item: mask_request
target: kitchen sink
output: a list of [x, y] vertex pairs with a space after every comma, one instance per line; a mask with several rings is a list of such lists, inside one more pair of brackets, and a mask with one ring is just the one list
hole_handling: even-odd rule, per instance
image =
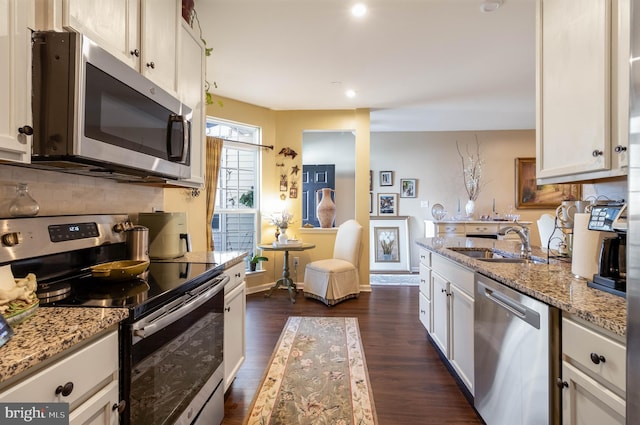
[[529, 258], [531, 259], [516, 257], [504, 257], [500, 258], [477, 258], [479, 261], [497, 263], [515, 263], [536, 264], [547, 264], [546, 260], [535, 258]]
[[513, 256], [509, 256], [495, 251], [489, 248], [456, 248], [454, 247], [449, 249], [458, 253], [475, 259], [479, 261], [498, 263], [516, 263], [539, 264], [546, 264], [546, 260], [539, 258], [533, 258], [529, 259]]

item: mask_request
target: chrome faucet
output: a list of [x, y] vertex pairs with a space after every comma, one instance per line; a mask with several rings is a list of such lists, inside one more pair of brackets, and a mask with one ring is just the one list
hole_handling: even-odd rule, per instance
[[499, 230], [499, 235], [503, 236], [509, 233], [516, 233], [519, 237], [521, 241], [521, 251], [520, 256], [521, 258], [530, 259], [531, 257], [530, 234], [529, 228], [521, 225], [511, 226]]

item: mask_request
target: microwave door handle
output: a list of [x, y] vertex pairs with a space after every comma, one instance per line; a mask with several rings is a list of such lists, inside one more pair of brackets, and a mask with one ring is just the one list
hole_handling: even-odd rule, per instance
[[[185, 164], [188, 152], [188, 146], [190, 135], [190, 130], [189, 123], [186, 117], [182, 115], [173, 114], [169, 116], [167, 139], [167, 151], [169, 159], [181, 163]], [[174, 154], [172, 147], [173, 126], [178, 123], [181, 125], [182, 141], [182, 148], [179, 155]]]

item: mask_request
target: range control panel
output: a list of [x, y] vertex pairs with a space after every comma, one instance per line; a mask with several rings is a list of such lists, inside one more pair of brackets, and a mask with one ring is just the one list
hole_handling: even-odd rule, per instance
[[589, 230], [616, 232], [627, 232], [627, 225], [626, 204], [620, 204], [618, 205], [594, 205], [591, 209], [591, 214], [588, 226]]

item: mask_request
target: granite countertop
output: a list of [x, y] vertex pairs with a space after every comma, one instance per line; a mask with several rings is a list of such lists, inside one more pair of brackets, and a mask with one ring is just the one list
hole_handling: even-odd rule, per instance
[[128, 317], [128, 310], [124, 308], [38, 307], [33, 315], [29, 317], [21, 323], [13, 327], [14, 335], [7, 343], [0, 348], [0, 386], [12, 377], [53, 357], [67, 349], [96, 335], [107, 329], [117, 326], [119, 322]]
[[230, 267], [243, 261], [244, 257], [249, 254], [245, 251], [203, 251], [201, 252], [188, 252], [182, 257], [164, 260], [151, 260], [155, 262], [182, 262], [199, 263], [216, 264], [225, 269]]
[[[551, 259], [549, 264], [492, 263], [479, 261], [449, 248], [460, 250], [479, 248], [487, 248], [518, 255], [520, 251], [520, 242], [489, 239], [457, 237], [459, 238], [422, 238], [415, 241], [418, 245], [443, 256], [519, 291], [601, 327], [621, 336], [626, 337], [626, 298], [588, 287], [586, 279], [575, 277], [571, 271], [571, 263]], [[532, 256], [547, 259], [546, 251], [532, 246]]]

